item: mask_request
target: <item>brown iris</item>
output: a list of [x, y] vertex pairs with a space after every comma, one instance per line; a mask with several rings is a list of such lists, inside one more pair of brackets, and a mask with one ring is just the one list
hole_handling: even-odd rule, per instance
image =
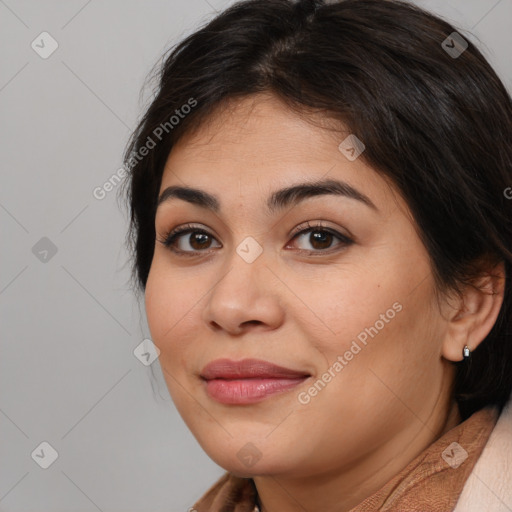
[[331, 233], [324, 231], [312, 231], [310, 234], [310, 242], [312, 246], [316, 249], [323, 249], [328, 248], [332, 245], [333, 237]]
[[193, 249], [198, 250], [208, 248], [211, 244], [211, 238], [208, 234], [202, 233], [191, 233], [189, 241], [190, 241], [190, 245]]

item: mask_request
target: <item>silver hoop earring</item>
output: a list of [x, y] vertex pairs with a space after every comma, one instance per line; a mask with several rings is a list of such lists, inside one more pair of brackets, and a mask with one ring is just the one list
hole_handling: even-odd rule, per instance
[[466, 344], [463, 349], [463, 357], [464, 361], [470, 360], [471, 352], [468, 346]]

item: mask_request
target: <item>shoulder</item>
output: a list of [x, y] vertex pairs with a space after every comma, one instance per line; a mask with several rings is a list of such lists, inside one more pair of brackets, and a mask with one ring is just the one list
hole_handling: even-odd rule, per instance
[[499, 417], [497, 422], [478, 460], [465, 484], [456, 506], [453, 512], [510, 512], [512, 505], [512, 400], [509, 400]]

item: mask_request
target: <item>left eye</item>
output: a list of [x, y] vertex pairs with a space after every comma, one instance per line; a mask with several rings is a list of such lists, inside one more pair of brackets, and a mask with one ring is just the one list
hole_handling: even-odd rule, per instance
[[339, 233], [328, 230], [324, 228], [313, 228], [302, 231], [293, 237], [292, 241], [297, 241], [298, 248], [302, 250], [318, 252], [327, 250], [339, 245], [349, 245], [352, 241]]
[[[222, 244], [210, 233], [202, 229], [190, 225], [171, 231], [163, 240], [159, 240], [164, 246], [173, 251], [179, 255], [191, 255], [208, 252], [213, 249], [217, 249], [222, 248]], [[353, 243], [352, 240], [334, 230], [328, 229], [322, 226], [309, 226], [308, 228], [297, 232], [291, 239], [285, 247], [285, 249], [295, 249], [301, 251], [312, 253], [328, 252], [329, 249], [343, 248]]]

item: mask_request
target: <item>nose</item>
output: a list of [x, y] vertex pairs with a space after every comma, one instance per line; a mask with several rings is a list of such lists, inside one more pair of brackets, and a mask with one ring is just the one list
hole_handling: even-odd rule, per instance
[[255, 262], [247, 263], [234, 251], [229, 263], [229, 267], [208, 295], [206, 303], [202, 313], [203, 319], [210, 328], [217, 331], [222, 330], [232, 335], [239, 335], [252, 330], [260, 330], [264, 331], [276, 329], [282, 324], [285, 315], [282, 301], [279, 292], [278, 281], [272, 272], [267, 268], [263, 253]]

